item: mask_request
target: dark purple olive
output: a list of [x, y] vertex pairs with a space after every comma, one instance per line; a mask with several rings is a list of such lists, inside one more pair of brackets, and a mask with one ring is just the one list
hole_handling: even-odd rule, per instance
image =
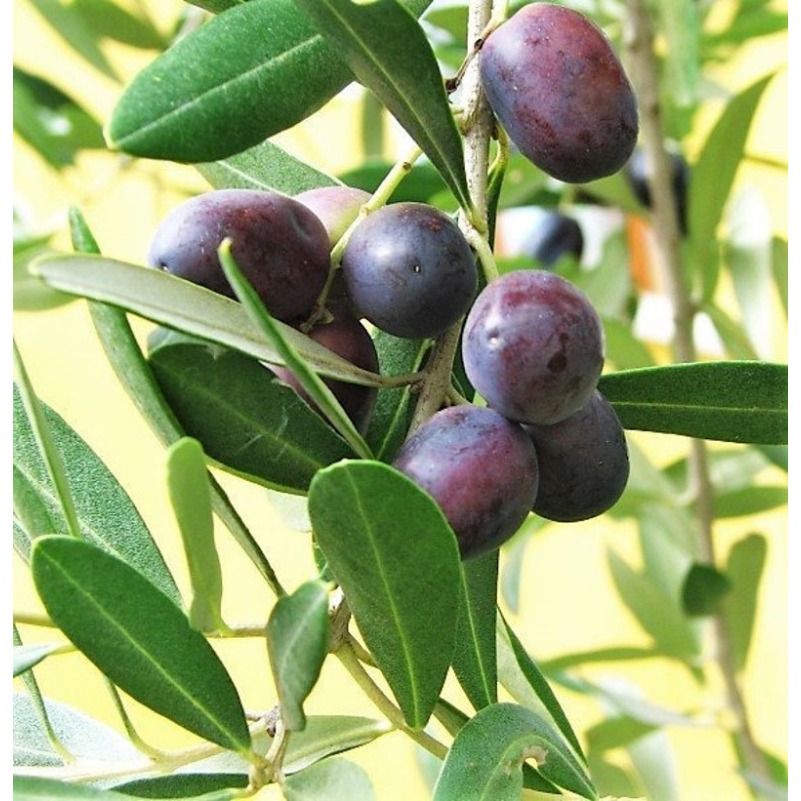
[[561, 422], [551, 425], [524, 426], [532, 440], [537, 454], [540, 471], [540, 483], [533, 511], [546, 519], [561, 522], [574, 522], [598, 516], [612, 507], [622, 495], [629, 477], [629, 458], [624, 429], [611, 406], [597, 390], [580, 409]]
[[582, 14], [562, 6], [546, 3], [532, 3], [522, 8], [487, 37], [479, 54], [482, 83], [492, 109], [512, 141], [524, 156], [549, 175], [566, 182], [584, 183], [615, 173], [626, 163], [637, 141], [639, 128], [636, 98], [622, 66], [604, 33]]
[[220, 265], [217, 250], [225, 238], [232, 239], [231, 254], [271, 314], [284, 321], [308, 315], [325, 283], [329, 267], [329, 249], [327, 233], [322, 223], [307, 207], [293, 199], [275, 192], [239, 189], [226, 189], [208, 192], [190, 199], [172, 211], [157, 228], [148, 256], [149, 264], [226, 296], [236, 297]]
[[527, 423], [555, 423], [576, 411], [586, 402], [596, 387], [603, 365], [603, 331], [600, 318], [586, 295], [574, 285], [556, 274], [541, 270], [522, 270], [506, 274], [491, 283], [480, 293], [468, 315], [463, 332], [462, 353], [466, 374], [475, 388], [491, 407], [512, 420]]
[[493, 410], [471, 405], [461, 405], [439, 411], [417, 428], [396, 455], [393, 465], [433, 496], [456, 534], [462, 558], [471, 558], [499, 547], [519, 529], [534, 504], [538, 483], [538, 470], [535, 449], [522, 427], [509, 421]]
[[403, 202], [385, 206], [370, 214], [356, 227], [347, 244], [342, 259], [342, 269], [348, 294], [357, 312], [376, 326], [395, 336], [414, 339], [435, 337], [447, 330], [465, 314], [474, 296], [478, 278], [475, 258], [464, 236], [448, 215], [429, 205], [415, 202]]

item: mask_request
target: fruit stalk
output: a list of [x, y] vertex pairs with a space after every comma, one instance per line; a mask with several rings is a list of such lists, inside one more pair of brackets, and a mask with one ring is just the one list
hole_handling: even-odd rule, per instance
[[[697, 360], [693, 336], [694, 308], [690, 290], [685, 279], [680, 246], [680, 229], [676, 206], [673, 198], [670, 156], [665, 148], [661, 111], [659, 72], [653, 49], [653, 25], [644, 0], [632, 0], [629, 6], [627, 41], [629, 68], [639, 101], [641, 134], [644, 151], [652, 166], [648, 181], [652, 203], [652, 219], [665, 286], [672, 305], [674, 325], [673, 351], [676, 362], [689, 362]], [[769, 779], [769, 771], [762, 751], [754, 739], [744, 698], [733, 661], [731, 640], [722, 615], [716, 614], [713, 621], [713, 652], [726, 687], [727, 701], [737, 720], [735, 735], [744, 765], [754, 775]], [[692, 439], [690, 443], [689, 470], [693, 489], [698, 548], [701, 559], [714, 566], [716, 559], [713, 532], [714, 508], [713, 488], [709, 472], [705, 440]]]

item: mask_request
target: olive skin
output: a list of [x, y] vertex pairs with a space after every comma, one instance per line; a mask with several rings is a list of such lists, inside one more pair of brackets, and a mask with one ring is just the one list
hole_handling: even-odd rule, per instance
[[397, 453], [393, 465], [431, 495], [440, 507], [456, 535], [462, 559], [469, 559], [497, 548], [517, 531], [529, 513], [536, 498], [538, 482], [538, 469], [535, 449], [522, 427], [509, 421], [493, 410], [471, 405], [462, 405], [438, 411], [415, 430]]
[[604, 353], [603, 328], [598, 314], [585, 294], [559, 275], [542, 270], [518, 270], [504, 275], [490, 283], [479, 295], [468, 314], [463, 333], [462, 353], [465, 370], [469, 380], [489, 405], [511, 420], [526, 423], [555, 423], [576, 411], [583, 405], [595, 389], [603, 367]]
[[222, 269], [217, 252], [223, 240], [230, 237], [233, 258], [270, 313], [282, 321], [308, 315], [325, 283], [329, 267], [328, 233], [320, 220], [303, 204], [276, 192], [240, 189], [223, 189], [205, 193], [189, 199], [175, 209], [162, 221], [153, 238], [148, 255], [149, 264], [231, 298], [236, 297]]
[[[328, 322], [320, 322], [307, 334], [310, 338], [358, 367], [375, 373], [379, 373], [379, 360], [372, 339], [364, 326], [343, 306], [328, 307], [332, 317]], [[358, 430], [363, 434], [367, 429], [377, 397], [377, 388], [352, 383], [326, 377], [322, 379], [335, 396]], [[313, 403], [289, 369], [284, 367], [270, 366], [271, 371], [283, 381], [295, 389], [307, 403]]]
[[345, 186], [325, 186], [305, 191], [295, 196], [296, 200], [309, 208], [322, 222], [328, 233], [330, 248], [336, 244], [348, 228], [356, 219], [361, 208], [372, 197], [369, 193], [361, 189]]
[[421, 339], [438, 336], [459, 320], [467, 311], [476, 291], [478, 276], [475, 258], [464, 236], [448, 215], [429, 205], [415, 202], [401, 202], [385, 206], [368, 215], [354, 230], [343, 253], [342, 267], [347, 293], [359, 314], [386, 332], [402, 338]]
[[542, 517], [556, 522], [575, 522], [596, 517], [611, 508], [621, 496], [628, 482], [630, 467], [625, 432], [613, 408], [597, 390], [583, 407], [564, 420], [553, 425], [524, 426], [532, 440], [537, 454], [540, 471], [539, 489], [533, 511]]
[[589, 182], [617, 172], [627, 161], [637, 141], [639, 126], [636, 98], [627, 77], [605, 34], [592, 22], [581, 14], [565, 7], [548, 3], [533, 3], [525, 6], [487, 36], [480, 53], [480, 70], [483, 86], [492, 109], [512, 141], [526, 158], [552, 177], [571, 183]]

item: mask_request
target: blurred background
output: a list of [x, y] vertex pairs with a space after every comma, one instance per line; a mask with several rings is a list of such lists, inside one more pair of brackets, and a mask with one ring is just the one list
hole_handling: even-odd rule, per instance
[[[754, 630], [741, 682], [753, 736], [769, 756], [773, 782], [744, 781], [730, 733], [735, 720], [727, 708], [725, 682], [709, 652], [708, 622], [689, 621], [700, 645], [693, 659], [705, 678], [701, 683], [684, 661], [661, 654], [653, 634], [621, 592], [621, 574], [609, 568], [617, 559], [647, 577], [642, 515], [623, 513], [577, 524], [531, 525], [504, 548], [501, 558], [502, 604], [531, 654], [543, 665], [581, 741], [592, 746], [595, 770], [609, 793], [669, 801], [716, 801], [782, 797], [781, 776], [788, 752], [788, 553], [785, 457], [749, 447], [713, 444], [720, 502], [714, 532], [719, 563], [725, 565], [732, 548], [754, 534], [766, 545], [764, 568], [754, 592]], [[195, 168], [110, 154], [104, 150], [101, 129], [126, 83], [175, 37], [202, 23], [204, 11], [174, 0], [118, 0], [125, 14], [116, 17], [102, 0], [15, 0], [13, 7], [14, 87], [14, 335], [36, 391], [91, 445], [134, 499], [183, 589], [188, 580], [180, 539], [165, 490], [166, 453], [118, 384], [96, 338], [84, 302], [41, 297], [25, 275], [28, 260], [50, 248], [70, 250], [65, 211], [72, 205], [80, 206], [106, 256], [143, 264], [153, 231], [164, 215], [184, 198], [210, 188]], [[676, 124], [674, 144], [692, 166], [728, 99], [764, 76], [775, 73], [758, 106], [725, 221], [727, 242], [738, 246], [750, 276], [764, 276], [754, 293], [754, 315], [747, 314], [734, 273], [723, 276], [717, 302], [756, 357], [771, 361], [787, 361], [786, 276], [771, 258], [773, 244], [787, 240], [787, 3], [706, 2], [704, 42], [709, 51], [692, 105]], [[561, 267], [589, 275], [616, 257], [626, 276], [628, 299], [636, 294], [637, 306], [625, 320], [654, 363], [669, 361], [670, 314], [654, 261], [652, 236], [645, 216], [572, 196], [512, 167], [509, 178], [510, 198], [498, 228], [498, 255], [512, 262], [523, 257], [545, 203], [571, 213], [580, 223], [586, 244], [582, 255]], [[275, 138], [290, 152], [335, 175], [358, 177], [365, 158], [389, 162], [404, 151], [404, 136], [357, 87], [351, 87], [309, 120]], [[218, 476], [249, 523], [286, 587], [293, 588], [315, 574], [307, 534], [292, 530], [264, 490], [222, 473]], [[430, 798], [430, 764], [397, 732], [347, 755], [369, 771], [379, 801]], [[76, 653], [46, 660], [35, 672], [46, 697], [60, 700], [119, 729], [119, 718], [96, 670]], [[231, 623], [259, 623], [266, 619], [273, 600], [250, 563], [221, 528], [217, 538], [225, 573], [224, 617]], [[218, 649], [238, 685], [246, 709], [268, 710], [276, 701], [262, 641], [221, 642]], [[315, 714], [378, 714], [335, 660], [329, 660], [306, 708]], [[640, 475], [680, 476], [687, 447], [681, 437], [629, 433]], [[130, 701], [141, 735], [160, 749], [178, 748], [193, 741], [188, 734]], [[696, 333], [702, 358], [732, 358], [731, 331], [704, 317]], [[31, 614], [41, 610], [24, 563], [14, 556], [14, 610]], [[47, 628], [20, 626], [24, 642], [54, 641]], [[605, 739], [604, 723], [613, 718], [635, 722]], [[612, 23], [625, 4], [600, 3]], [[623, 658], [622, 648], [641, 649], [639, 658]], [[144, 341], [149, 325], [134, 321]], [[725, 35], [739, 24], [739, 38]], [[455, 681], [447, 689], [460, 698]], [[279, 797], [272, 787], [262, 797]]]

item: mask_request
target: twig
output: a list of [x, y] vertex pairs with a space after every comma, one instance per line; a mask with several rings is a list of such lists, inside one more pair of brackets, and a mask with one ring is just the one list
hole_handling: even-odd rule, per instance
[[[648, 180], [652, 204], [652, 217], [666, 289], [672, 304], [675, 329], [673, 347], [676, 360], [682, 362], [696, 361], [696, 352], [693, 337], [693, 326], [695, 311], [684, 275], [680, 246], [680, 231], [672, 187], [670, 158], [665, 149], [661, 113], [659, 72], [653, 50], [653, 28], [644, 0], [633, 0], [630, 4], [628, 51], [630, 71], [639, 101], [641, 134], [645, 155], [652, 167]], [[714, 654], [725, 683], [728, 704], [737, 719], [735, 735], [739, 745], [744, 765], [756, 776], [770, 778], [765, 758], [753, 736], [744, 699], [733, 660], [730, 637], [722, 614], [714, 618]], [[709, 473], [706, 442], [692, 438], [689, 463], [700, 558], [711, 564], [715, 564], [713, 489]]]

